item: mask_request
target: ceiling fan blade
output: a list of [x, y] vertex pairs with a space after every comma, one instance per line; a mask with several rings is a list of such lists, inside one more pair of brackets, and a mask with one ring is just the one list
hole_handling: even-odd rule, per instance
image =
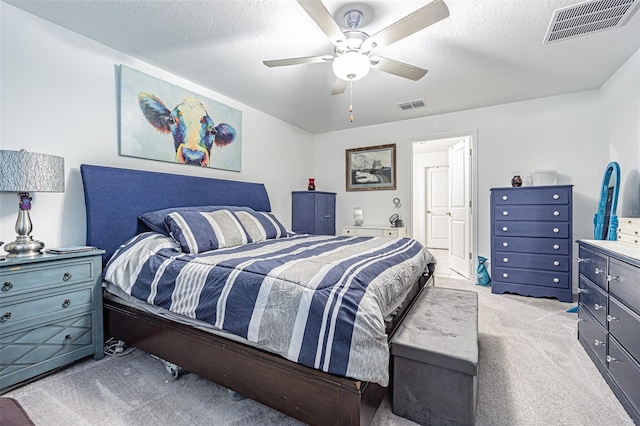
[[269, 60], [262, 61], [267, 67], [287, 66], [292, 65], [305, 64], [325, 62], [331, 62], [333, 59], [333, 57], [329, 55], [322, 56], [318, 56], [304, 57], [283, 59]]
[[348, 82], [341, 79], [337, 78], [332, 88], [331, 95], [336, 95], [343, 94], [346, 89]]
[[374, 69], [385, 72], [405, 78], [416, 81], [423, 77], [428, 71], [428, 70], [394, 60], [382, 57], [371, 57], [371, 67]]
[[333, 44], [336, 45], [347, 39], [340, 28], [324, 5], [320, 0], [298, 0], [298, 2], [301, 6], [313, 20], [328, 37]]
[[425, 28], [449, 16], [449, 10], [446, 4], [441, 0], [434, 0], [426, 5], [389, 26], [365, 40], [363, 44], [362, 50], [367, 51], [384, 47], [404, 38]]

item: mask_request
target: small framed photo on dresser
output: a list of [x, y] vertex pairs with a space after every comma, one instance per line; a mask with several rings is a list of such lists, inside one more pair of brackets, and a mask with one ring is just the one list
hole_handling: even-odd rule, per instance
[[396, 144], [388, 144], [368, 147], [350, 149], [346, 149], [346, 191], [352, 191], [381, 190], [396, 190]]

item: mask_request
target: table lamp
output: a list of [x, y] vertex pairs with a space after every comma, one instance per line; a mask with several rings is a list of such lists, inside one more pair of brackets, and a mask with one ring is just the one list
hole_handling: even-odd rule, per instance
[[30, 235], [32, 227], [29, 211], [31, 207], [31, 198], [28, 192], [64, 192], [65, 179], [64, 174], [64, 158], [52, 155], [29, 152], [23, 149], [19, 151], [0, 150], [0, 192], [17, 192], [19, 200], [19, 210], [15, 230], [17, 234], [16, 240], [5, 245], [4, 250], [8, 253], [7, 257], [35, 256], [41, 254], [45, 243], [33, 239]]

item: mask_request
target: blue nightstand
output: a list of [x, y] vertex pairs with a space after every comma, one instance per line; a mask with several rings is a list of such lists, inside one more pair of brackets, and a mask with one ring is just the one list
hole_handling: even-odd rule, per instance
[[103, 325], [101, 280], [102, 268], [102, 249], [79, 253], [55, 255], [48, 253], [33, 257], [21, 258], [5, 258], [0, 261], [0, 367], [0, 388], [4, 389], [10, 386], [29, 381], [37, 376], [91, 355], [97, 360], [103, 358]]

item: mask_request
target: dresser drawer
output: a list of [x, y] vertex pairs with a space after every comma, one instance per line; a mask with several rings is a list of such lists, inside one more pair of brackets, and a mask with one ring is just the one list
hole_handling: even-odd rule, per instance
[[640, 315], [632, 311], [618, 301], [614, 296], [609, 299], [609, 313], [608, 317], [609, 323], [609, 331], [626, 349], [636, 360], [640, 362]]
[[568, 221], [572, 218], [569, 217], [569, 205], [501, 205], [494, 207], [494, 214], [496, 219], [507, 221], [519, 221], [523, 220], [527, 221]]
[[558, 187], [556, 188], [533, 188], [501, 189], [493, 189], [492, 193], [494, 197], [494, 202], [496, 205], [507, 204], [569, 204], [571, 187]]
[[579, 273], [583, 275], [604, 289], [607, 290], [607, 280], [606, 276], [607, 266], [607, 257], [603, 255], [587, 249], [581, 246], [580, 245], [578, 261], [579, 265]]
[[640, 268], [634, 266], [613, 258], [611, 258], [609, 264], [609, 292], [613, 295], [620, 301], [637, 313], [640, 313]]
[[508, 252], [496, 251], [495, 254], [496, 258], [492, 259], [494, 265], [507, 267], [532, 269], [552, 271], [558, 271], [567, 272], [571, 269], [569, 263], [571, 260], [566, 256], [558, 256], [537, 254]]
[[83, 259], [75, 262], [68, 262], [62, 265], [58, 261], [55, 265], [45, 266], [38, 264], [29, 264], [19, 267], [11, 268], [7, 267], [0, 270], [0, 290], [3, 296], [9, 296], [17, 294], [42, 287], [49, 289], [56, 286], [73, 284], [74, 283], [95, 279], [95, 272], [93, 269], [91, 259]]
[[609, 371], [612, 377], [638, 412], [640, 410], [640, 364], [634, 360], [630, 356], [620, 345], [615, 338], [610, 338], [609, 345]]
[[606, 361], [607, 349], [607, 330], [583, 308], [584, 306], [579, 305], [578, 314], [579, 321], [578, 324], [578, 337], [582, 344], [594, 353], [603, 366], [607, 365]]
[[496, 265], [495, 269], [494, 280], [507, 283], [525, 284], [544, 287], [566, 288], [570, 288], [570, 274], [565, 272], [553, 272], [525, 269], [521, 269], [498, 267]]
[[525, 221], [521, 222], [512, 222], [499, 220], [495, 222], [494, 233], [497, 236], [521, 236], [534, 237], [557, 238], [568, 238], [570, 226], [569, 223], [561, 222], [543, 222], [533, 221], [529, 222]]
[[93, 307], [93, 288], [83, 288], [73, 291], [50, 295], [51, 293], [42, 294], [40, 298], [33, 298], [20, 301], [12, 302], [15, 298], [9, 300], [5, 299], [0, 301], [0, 330], [4, 331], [7, 327], [22, 326], [29, 327], [42, 322], [42, 317], [49, 314], [59, 313], [62, 314], [69, 311], [74, 311], [78, 308], [82, 308], [87, 311]]
[[603, 327], [607, 328], [607, 303], [608, 297], [606, 293], [595, 284], [591, 282], [582, 275], [579, 280], [579, 302], [601, 323]]
[[517, 237], [509, 237], [497, 236], [493, 238], [494, 250], [513, 252], [522, 252], [548, 254], [568, 255], [571, 242], [567, 239], [539, 238]]

